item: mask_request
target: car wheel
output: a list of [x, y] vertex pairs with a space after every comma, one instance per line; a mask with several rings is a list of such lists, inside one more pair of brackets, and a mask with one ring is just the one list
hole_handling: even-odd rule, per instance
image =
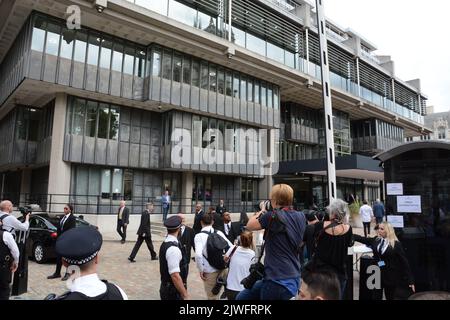
[[45, 262], [46, 260], [46, 253], [45, 249], [43, 245], [39, 243], [38, 243], [34, 245], [33, 252], [33, 257], [36, 263], [41, 264]]

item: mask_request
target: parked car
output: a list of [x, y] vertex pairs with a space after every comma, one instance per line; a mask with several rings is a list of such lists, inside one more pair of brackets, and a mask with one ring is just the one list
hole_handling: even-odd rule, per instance
[[[30, 233], [27, 242], [27, 248], [26, 248], [28, 256], [40, 264], [44, 263], [50, 259], [56, 258], [55, 247], [57, 235], [57, 226], [60, 222], [60, 218], [56, 217], [52, 217], [45, 213], [33, 213], [30, 217]], [[83, 227], [92, 226], [81, 217], [76, 217], [76, 227]], [[23, 220], [23, 216], [19, 220]]]

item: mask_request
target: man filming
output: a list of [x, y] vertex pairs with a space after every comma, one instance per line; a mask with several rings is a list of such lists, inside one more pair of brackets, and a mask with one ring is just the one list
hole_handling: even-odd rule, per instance
[[13, 211], [13, 206], [12, 201], [6, 200], [0, 203], [0, 220], [3, 224], [1, 229], [10, 233], [15, 237], [15, 231], [28, 231], [29, 227], [30, 211], [25, 216], [25, 220], [22, 224], [16, 217], [11, 214]]
[[[258, 280], [253, 285], [244, 279], [243, 283], [246, 289], [237, 296], [237, 300], [290, 300], [295, 298], [299, 290], [300, 282], [300, 266], [299, 255], [303, 237], [306, 226], [306, 220], [304, 214], [291, 209], [293, 202], [293, 190], [290, 186], [283, 184], [273, 186], [271, 193], [271, 208], [268, 202], [261, 205], [261, 211], [255, 214], [249, 221], [246, 228], [251, 231], [256, 231], [265, 229], [265, 242], [262, 250], [261, 255], [265, 252], [264, 276], [262, 280]], [[254, 280], [255, 276], [251, 273], [249, 278]]]

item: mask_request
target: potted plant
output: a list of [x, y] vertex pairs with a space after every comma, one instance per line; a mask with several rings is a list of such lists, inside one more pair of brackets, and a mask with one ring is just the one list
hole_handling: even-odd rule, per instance
[[350, 215], [350, 225], [354, 228], [362, 228], [363, 226], [359, 212], [360, 208], [362, 205], [361, 201], [360, 201], [358, 196], [351, 195], [351, 199], [354, 201], [349, 205]]

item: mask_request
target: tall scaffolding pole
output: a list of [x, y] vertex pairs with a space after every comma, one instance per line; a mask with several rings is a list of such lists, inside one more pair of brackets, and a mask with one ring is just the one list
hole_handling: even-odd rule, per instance
[[336, 199], [336, 176], [335, 159], [334, 136], [333, 118], [331, 94], [329, 69], [326, 24], [324, 9], [324, 0], [316, 0], [316, 6], [318, 27], [321, 62], [321, 69], [323, 93], [323, 99], [325, 127], [327, 163], [328, 197], [330, 202]]

